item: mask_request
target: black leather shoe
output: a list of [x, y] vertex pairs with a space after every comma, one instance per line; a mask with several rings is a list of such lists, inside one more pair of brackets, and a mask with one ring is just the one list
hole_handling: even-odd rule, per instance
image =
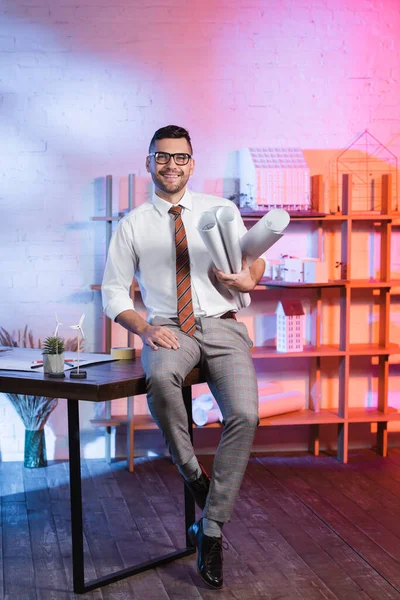
[[188, 482], [185, 478], [184, 481], [186, 486], [192, 495], [198, 507], [203, 510], [205, 506], [207, 497], [209, 491], [210, 483], [210, 479], [206, 472], [201, 464], [200, 465], [202, 472], [201, 476], [196, 480], [192, 482]]
[[192, 544], [196, 546], [198, 551], [197, 562], [198, 572], [205, 583], [214, 588], [221, 588], [223, 584], [223, 574], [222, 570], [223, 566], [222, 537], [211, 537], [204, 534], [202, 518], [191, 526], [188, 530], [188, 535]]

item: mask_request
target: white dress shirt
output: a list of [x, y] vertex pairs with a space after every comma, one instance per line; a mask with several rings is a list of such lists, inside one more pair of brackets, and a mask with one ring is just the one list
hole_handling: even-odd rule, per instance
[[[150, 323], [154, 316], [177, 318], [175, 225], [173, 216], [168, 212], [172, 205], [159, 197], [154, 193], [152, 199], [134, 209], [122, 219], [111, 240], [102, 285], [103, 308], [107, 316], [113, 320], [124, 310], [134, 309], [134, 303], [130, 296], [129, 292], [133, 277], [137, 279], [141, 292], [143, 302], [148, 311], [147, 319]], [[238, 311], [238, 307], [233, 297], [227, 289], [219, 283], [212, 271], [213, 263], [196, 227], [200, 214], [217, 206], [229, 206], [235, 208], [240, 238], [247, 231], [238, 209], [230, 200], [187, 190], [179, 203], [183, 207], [182, 218], [187, 236], [190, 265], [193, 307], [196, 316], [219, 316], [230, 310]]]

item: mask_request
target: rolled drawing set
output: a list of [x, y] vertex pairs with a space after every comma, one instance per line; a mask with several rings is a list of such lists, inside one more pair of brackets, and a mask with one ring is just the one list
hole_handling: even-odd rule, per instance
[[[288, 391], [284, 392], [281, 384], [277, 382], [261, 382], [258, 387], [259, 401], [259, 419], [294, 412], [305, 408], [305, 397], [303, 393], [296, 391]], [[212, 423], [223, 422], [222, 414], [215, 399], [211, 393], [203, 393], [196, 397], [192, 403], [192, 413], [194, 423], [198, 426], [203, 426]]]
[[[222, 206], [213, 211], [203, 212], [198, 219], [197, 228], [203, 241], [209, 252], [212, 260], [218, 269], [228, 273], [238, 273], [241, 269], [243, 257], [249, 266], [281, 238], [290, 221], [290, 217], [287, 211], [283, 209], [272, 209], [265, 215], [244, 235], [240, 238], [235, 208], [227, 206]], [[250, 297], [248, 293], [240, 293], [231, 291], [232, 295], [236, 298], [239, 308], [243, 308], [249, 305]]]

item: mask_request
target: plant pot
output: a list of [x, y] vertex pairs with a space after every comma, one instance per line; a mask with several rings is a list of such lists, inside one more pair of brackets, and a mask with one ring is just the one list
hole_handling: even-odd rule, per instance
[[47, 467], [47, 459], [44, 429], [34, 431], [30, 430], [25, 430], [24, 462], [24, 467], [31, 468]]
[[57, 375], [64, 376], [64, 360], [65, 356], [63, 352], [60, 354], [43, 354], [43, 365], [44, 373], [50, 375]]

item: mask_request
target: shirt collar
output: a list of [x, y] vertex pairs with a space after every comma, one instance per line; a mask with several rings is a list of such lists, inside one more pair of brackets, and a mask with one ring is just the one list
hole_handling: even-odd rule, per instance
[[[172, 204], [161, 198], [153, 192], [152, 198], [152, 202], [154, 206], [159, 212], [163, 216], [167, 215], [170, 208], [171, 208]], [[185, 193], [178, 204], [184, 208], [192, 211], [192, 197], [190, 192], [187, 188]]]

